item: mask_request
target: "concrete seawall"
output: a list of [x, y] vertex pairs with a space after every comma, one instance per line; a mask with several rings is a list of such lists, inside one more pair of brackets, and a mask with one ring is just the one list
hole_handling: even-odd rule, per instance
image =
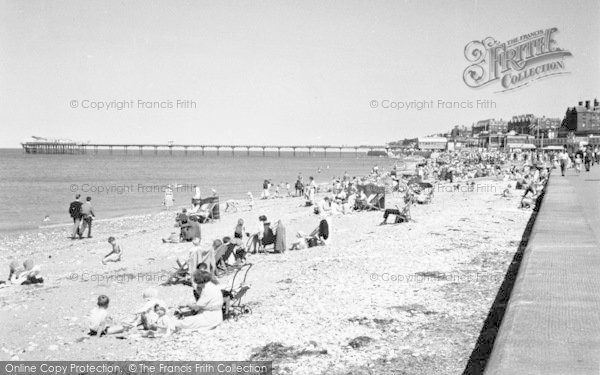
[[549, 182], [531, 234], [493, 350], [485, 371], [485, 375], [510, 374], [600, 374], [600, 248], [584, 211], [582, 201], [569, 179], [555, 172]]

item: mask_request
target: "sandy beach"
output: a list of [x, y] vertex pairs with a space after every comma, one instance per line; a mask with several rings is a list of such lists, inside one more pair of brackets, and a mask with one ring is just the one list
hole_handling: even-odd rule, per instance
[[[462, 372], [474, 347], [483, 323], [520, 241], [532, 210], [519, 209], [519, 193], [505, 199], [499, 195], [506, 183], [490, 180], [477, 182], [490, 188], [478, 192], [460, 191], [437, 187], [432, 204], [415, 206], [412, 210], [413, 223], [381, 226], [382, 212], [363, 212], [331, 217], [331, 239], [327, 246], [276, 254], [248, 255], [248, 261], [254, 265], [247, 277], [251, 287], [246, 300], [253, 313], [224, 323], [209, 333], [177, 334], [170, 338], [142, 338], [130, 333], [124, 340], [113, 337], [80, 341], [87, 329], [85, 316], [94, 306], [98, 295], [105, 294], [111, 298], [109, 310], [115, 321], [129, 321], [135, 307], [142, 302], [141, 292], [152, 285], [158, 288], [160, 297], [172, 306], [192, 301], [191, 288], [183, 286], [159, 286], [173, 270], [176, 259], [186, 259], [191, 243], [163, 244], [160, 239], [173, 231], [175, 211], [95, 222], [93, 239], [69, 240], [70, 227], [58, 226], [22, 234], [3, 234], [0, 238], [0, 264], [7, 275], [10, 260], [30, 258], [42, 266], [45, 284], [35, 286], [6, 286], [0, 289], [0, 360], [29, 360], [59, 359], [154, 360], [229, 360], [272, 359], [277, 373], [285, 374], [356, 373], [457, 374]], [[281, 219], [287, 228], [289, 246], [296, 231], [311, 231], [319, 223], [311, 208], [301, 207], [302, 198], [259, 200], [253, 210], [225, 214], [215, 223], [202, 225], [202, 246], [209, 246], [213, 239], [231, 236], [237, 219], [242, 217], [250, 227], [262, 213], [273, 222]], [[125, 252], [121, 262], [103, 265], [100, 258], [110, 251], [107, 236], [116, 236]], [[386, 195], [386, 207], [401, 203], [401, 195]], [[231, 287], [231, 275], [219, 279], [221, 288]]]

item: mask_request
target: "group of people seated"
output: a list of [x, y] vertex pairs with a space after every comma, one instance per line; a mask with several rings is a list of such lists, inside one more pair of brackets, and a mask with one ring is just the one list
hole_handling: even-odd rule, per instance
[[88, 316], [88, 336], [100, 337], [115, 334], [120, 334], [135, 329], [139, 329], [143, 337], [166, 337], [177, 331], [207, 331], [220, 325], [224, 318], [224, 309], [228, 306], [224, 291], [218, 286], [218, 282], [210, 272], [198, 269], [192, 273], [192, 294], [195, 301], [179, 307], [171, 315], [164, 301], [158, 298], [158, 291], [154, 288], [147, 288], [142, 295], [144, 301], [139, 308], [133, 311], [133, 316], [131, 320], [122, 324], [114, 323], [108, 313], [109, 299], [105, 294], [98, 297], [97, 305]]

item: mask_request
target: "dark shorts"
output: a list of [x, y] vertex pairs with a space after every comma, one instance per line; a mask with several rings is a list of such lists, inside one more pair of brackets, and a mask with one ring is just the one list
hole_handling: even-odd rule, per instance
[[99, 335], [97, 331], [90, 329], [88, 333], [89, 336], [101, 336], [99, 337], [106, 336], [107, 334], [107, 332], [109, 327], [107, 326], [101, 331]]

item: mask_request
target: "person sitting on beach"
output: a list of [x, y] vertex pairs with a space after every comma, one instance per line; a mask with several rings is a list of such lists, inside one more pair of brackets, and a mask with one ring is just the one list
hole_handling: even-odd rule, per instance
[[509, 184], [506, 186], [508, 187], [503, 190], [502, 197], [507, 198], [511, 196], [511, 184]]
[[115, 325], [110, 326], [108, 323], [112, 320], [111, 319], [108, 314], [109, 298], [105, 295], [100, 295], [97, 300], [97, 306], [90, 313], [88, 318], [89, 320], [89, 330], [87, 334], [90, 336], [94, 336], [101, 337], [110, 334], [122, 333], [124, 330], [123, 326]]
[[538, 197], [538, 194], [531, 191], [530, 191], [523, 196], [520, 203], [520, 208], [526, 209], [529, 208], [533, 208]]
[[267, 217], [264, 215], [259, 215], [259, 223], [257, 228], [255, 232], [249, 236], [247, 247], [247, 251], [251, 253], [256, 253], [262, 241], [264, 234], [264, 223], [267, 222]]
[[18, 285], [26, 285], [43, 283], [44, 279], [40, 276], [41, 270], [40, 266], [35, 266], [33, 261], [29, 259], [26, 259], [21, 266], [17, 261], [11, 262], [9, 266], [9, 274], [8, 281], [13, 284]]
[[194, 215], [197, 214], [200, 209], [201, 205], [200, 204], [200, 200], [193, 200], [192, 204], [192, 208], [188, 211], [187, 211], [190, 215]]
[[237, 247], [238, 249], [238, 244], [235, 242], [231, 241], [231, 237], [225, 236], [222, 240], [226, 248], [222, 258], [224, 260], [226, 268], [227, 267], [229, 267], [231, 262], [230, 263], [231, 259], [235, 259], [235, 252]]
[[226, 252], [229, 246], [219, 239], [213, 240], [213, 246], [215, 265], [215, 275], [218, 270], [223, 271], [227, 271], [227, 265], [224, 257]]
[[329, 225], [326, 219], [322, 219], [317, 227], [308, 235], [300, 231], [297, 232], [297, 236], [298, 240], [292, 244], [290, 250], [298, 250], [311, 247], [318, 246], [324, 246], [328, 243], [326, 241], [329, 237]]
[[410, 202], [408, 202], [401, 210], [397, 205], [395, 209], [387, 209], [384, 211], [383, 220], [379, 225], [383, 225], [387, 224], [387, 220], [390, 215], [394, 215], [396, 216], [394, 224], [396, 224], [410, 221], [411, 217], [410, 210]]
[[116, 238], [112, 236], [108, 238], [108, 242], [112, 247], [112, 251], [103, 258], [102, 262], [104, 265], [108, 262], [117, 262], [121, 260], [122, 252], [121, 246], [117, 243]]
[[350, 194], [349, 194], [346, 200], [341, 203], [341, 211], [343, 214], [347, 214], [351, 212], [354, 208], [356, 203], [356, 193], [352, 193]]
[[181, 232], [180, 231], [181, 240], [189, 242], [196, 238], [201, 238], [201, 230], [199, 222], [194, 220], [189, 220], [180, 224]]
[[167, 315], [167, 311], [165, 305], [156, 304], [154, 307], [154, 313], [156, 314], [157, 318], [155, 326], [156, 327], [155, 334], [154, 331], [149, 332], [149, 337], [169, 337], [172, 333], [171, 329], [175, 326], [176, 322], [172, 316]]
[[189, 303], [186, 307], [196, 314], [173, 322], [170, 327], [170, 331], [188, 330], [205, 331], [213, 329], [222, 323], [223, 319], [222, 309], [223, 305], [223, 297], [221, 289], [216, 284], [214, 278], [209, 272], [198, 270], [192, 275], [196, 286], [195, 290], [198, 297], [195, 303]]
[[333, 210], [331, 198], [326, 196], [319, 203], [315, 209], [315, 213], [321, 215], [325, 216], [326, 215], [331, 215], [333, 214]]
[[139, 308], [134, 311], [134, 319], [130, 322], [126, 324], [126, 327], [139, 327], [141, 324], [144, 330], [156, 330], [156, 324], [159, 316], [153, 311], [156, 305], [166, 306], [163, 300], [158, 299], [158, 290], [155, 288], [148, 288], [142, 292], [142, 298], [144, 299], [144, 303]]

